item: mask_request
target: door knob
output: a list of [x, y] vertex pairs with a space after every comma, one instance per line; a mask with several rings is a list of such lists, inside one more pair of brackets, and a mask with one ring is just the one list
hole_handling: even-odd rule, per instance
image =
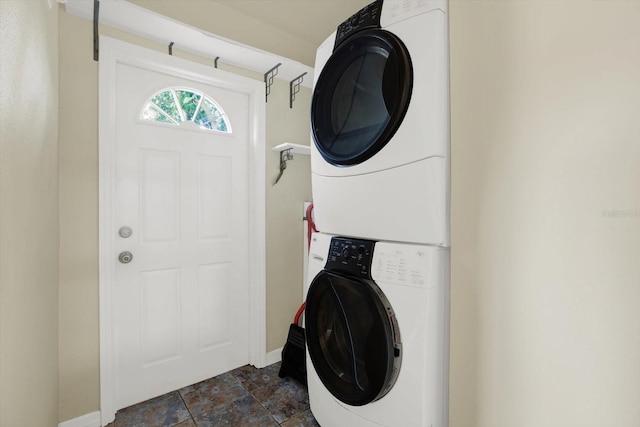
[[132, 253], [127, 251], [124, 251], [119, 254], [118, 258], [121, 263], [126, 264], [132, 261], [133, 257]]

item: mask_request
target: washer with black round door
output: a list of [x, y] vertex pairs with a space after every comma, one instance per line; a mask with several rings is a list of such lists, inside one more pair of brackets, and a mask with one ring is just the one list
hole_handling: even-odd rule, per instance
[[361, 406], [381, 398], [392, 388], [399, 373], [401, 362], [401, 341], [393, 309], [382, 291], [371, 279], [370, 270], [374, 243], [370, 241], [336, 238], [332, 239], [326, 268], [314, 278], [308, 290], [306, 312], [306, 331], [309, 353], [318, 376], [326, 388], [339, 400], [350, 405]]
[[312, 238], [307, 286], [305, 325], [307, 344], [307, 369], [310, 405], [314, 416], [323, 427], [420, 426], [443, 427], [447, 425], [448, 331], [448, 249], [431, 246], [370, 241], [315, 233]]
[[344, 21], [317, 51], [311, 109], [311, 162], [315, 221], [318, 229], [328, 233], [383, 240], [432, 244], [447, 246], [449, 241], [448, 224], [449, 118], [448, 95], [448, 36], [446, 0], [377, 0]]

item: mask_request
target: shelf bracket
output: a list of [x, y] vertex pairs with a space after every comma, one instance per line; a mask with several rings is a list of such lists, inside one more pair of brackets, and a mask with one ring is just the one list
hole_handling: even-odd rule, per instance
[[173, 48], [174, 42], [172, 41], [168, 46], [168, 53], [171, 57], [173, 54]]
[[218, 68], [218, 61], [220, 58], [218, 55], [214, 60], [214, 68], [218, 69], [216, 68]]
[[278, 145], [272, 148], [272, 150], [280, 153], [280, 171], [273, 185], [277, 184], [281, 178], [287, 166], [287, 161], [293, 160], [294, 154], [305, 155], [310, 156], [310, 148], [311, 147], [287, 142]]
[[100, 0], [94, 0], [93, 3], [93, 57], [94, 61], [99, 61], [99, 16]]
[[291, 154], [292, 148], [288, 148], [290, 149], [285, 149], [281, 151], [280, 152], [280, 166], [279, 173], [274, 182], [272, 185], [275, 186], [279, 181], [283, 175], [284, 172], [287, 166], [287, 161], [289, 160], [293, 160], [293, 154]]
[[308, 72], [304, 72], [304, 73], [294, 79], [290, 82], [290, 108], [292, 109], [296, 94], [300, 91], [300, 87], [304, 77], [307, 73]]
[[267, 102], [271, 89], [272, 84], [273, 86], [273, 81], [275, 77], [278, 73], [278, 68], [283, 64], [279, 63], [273, 67], [268, 71], [264, 74], [265, 90], [265, 102]]

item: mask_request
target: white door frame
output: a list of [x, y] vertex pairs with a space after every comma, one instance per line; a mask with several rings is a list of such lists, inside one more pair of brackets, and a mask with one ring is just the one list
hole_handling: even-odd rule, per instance
[[100, 336], [100, 401], [102, 426], [115, 419], [115, 348], [115, 339], [112, 327], [113, 318], [112, 291], [117, 255], [113, 246], [116, 226], [113, 213], [107, 208], [113, 205], [112, 197], [115, 173], [114, 154], [116, 118], [115, 111], [116, 106], [115, 93], [116, 64], [121, 63], [148, 68], [208, 84], [244, 93], [249, 96], [250, 114], [250, 144], [248, 148], [249, 190], [249, 321], [249, 362], [256, 367], [264, 367], [266, 363], [266, 263], [265, 224], [265, 121], [264, 84], [258, 81], [216, 69], [110, 38], [102, 35], [99, 68], [99, 282]]

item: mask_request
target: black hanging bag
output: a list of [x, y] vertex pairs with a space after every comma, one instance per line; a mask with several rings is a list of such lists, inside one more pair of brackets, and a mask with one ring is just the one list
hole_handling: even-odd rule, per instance
[[282, 358], [281, 367], [279, 371], [280, 378], [290, 377], [305, 385], [307, 384], [306, 367], [306, 346], [305, 329], [298, 325], [300, 317], [305, 307], [304, 302], [296, 314], [294, 321], [290, 326], [287, 341], [282, 351]]

